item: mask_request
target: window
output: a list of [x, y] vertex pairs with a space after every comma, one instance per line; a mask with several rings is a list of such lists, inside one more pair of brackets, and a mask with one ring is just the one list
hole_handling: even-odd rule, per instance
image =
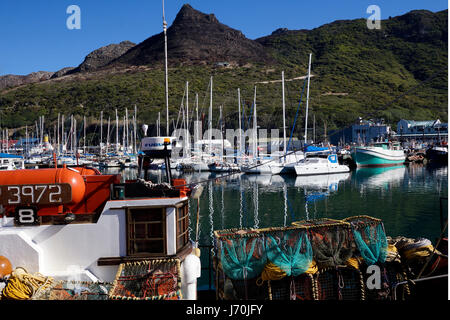
[[166, 237], [165, 230], [165, 208], [143, 208], [141, 209], [129, 209], [127, 213], [127, 255], [134, 255], [147, 254], [156, 255], [165, 254], [166, 250], [165, 241]]
[[176, 235], [177, 233], [177, 251], [183, 248], [189, 241], [189, 210], [188, 203], [187, 203], [181, 207], [176, 209], [177, 211], [177, 230]]

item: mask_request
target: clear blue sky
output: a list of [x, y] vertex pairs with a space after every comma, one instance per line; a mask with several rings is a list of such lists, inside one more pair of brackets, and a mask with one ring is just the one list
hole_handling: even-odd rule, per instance
[[[162, 32], [162, 0], [155, 0], [0, 0], [0, 75], [11, 74], [26, 74], [42, 70], [47, 71], [56, 71], [64, 67], [79, 65], [87, 54], [102, 46], [127, 40], [138, 43], [153, 35]], [[271, 0], [165, 0], [166, 17], [169, 27], [184, 3], [189, 3], [192, 7], [205, 13], [214, 13], [221, 22], [244, 33], [249, 39], [255, 39], [269, 34], [277, 28], [284, 27], [291, 29], [312, 29], [337, 20], [346, 19], [367, 18], [371, 14], [365, 13], [368, 5], [377, 4], [381, 10], [381, 19], [401, 15], [415, 9], [425, 9], [435, 12], [448, 8], [448, 2], [443, 0], [426, 1], [422, 0], [344, 0], [340, 1], [332, 0]], [[67, 6], [74, 4], [81, 8], [81, 30], [69, 30], [66, 26], [66, 20], [71, 15], [66, 13]]]

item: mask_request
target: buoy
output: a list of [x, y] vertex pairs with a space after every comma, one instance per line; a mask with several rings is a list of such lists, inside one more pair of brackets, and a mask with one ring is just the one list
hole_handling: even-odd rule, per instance
[[6, 257], [2, 256], [0, 256], [0, 279], [1, 279], [11, 274], [12, 272], [12, 266], [10, 262]]

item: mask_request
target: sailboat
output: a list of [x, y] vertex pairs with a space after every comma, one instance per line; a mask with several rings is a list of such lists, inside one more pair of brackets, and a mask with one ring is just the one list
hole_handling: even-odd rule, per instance
[[[272, 156], [265, 159], [258, 159], [255, 163], [240, 167], [242, 171], [246, 173], [265, 174], [275, 175], [282, 174], [295, 173], [294, 168], [295, 164], [304, 159], [304, 155], [302, 151], [299, 151], [288, 153], [288, 150], [286, 134], [285, 113], [284, 74], [284, 70], [282, 73], [282, 96], [283, 118], [283, 152], [275, 152], [270, 155]], [[256, 88], [255, 86], [254, 113], [254, 128], [256, 128]], [[257, 140], [257, 135], [255, 139]]]

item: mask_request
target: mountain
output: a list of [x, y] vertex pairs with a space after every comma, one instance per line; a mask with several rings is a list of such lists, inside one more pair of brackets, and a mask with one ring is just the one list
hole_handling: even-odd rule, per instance
[[83, 72], [91, 72], [99, 69], [125, 53], [136, 44], [129, 41], [123, 41], [118, 44], [111, 44], [95, 50], [87, 55], [82, 63], [77, 67], [66, 67], [54, 72], [43, 71], [35, 72], [25, 75], [10, 75], [0, 76], [0, 90], [43, 81], [60, 77], [65, 75]]
[[123, 41], [118, 44], [111, 44], [100, 48], [94, 51], [87, 55], [82, 63], [78, 67], [71, 70], [66, 73], [71, 74], [79, 72], [87, 72], [94, 71], [109, 64], [110, 62], [123, 55], [129, 50], [135, 46], [136, 44], [130, 41]]
[[[298, 79], [286, 82], [287, 123], [291, 125], [298, 110], [296, 135], [303, 131], [305, 94], [298, 108], [304, 80], [298, 78], [307, 74], [308, 55], [312, 52], [312, 75], [310, 93], [310, 125], [316, 120], [317, 135], [346, 126], [359, 118], [382, 118], [394, 126], [401, 118], [423, 120], [440, 118], [444, 122], [448, 116], [448, 10], [437, 12], [414, 10], [403, 15], [382, 20], [380, 30], [368, 30], [365, 19], [335, 21], [311, 30], [279, 28], [269, 35], [252, 41], [240, 32], [220, 23], [214, 15], [202, 13], [185, 4], [167, 31], [169, 64], [169, 106], [171, 118], [176, 123], [183, 97], [186, 81], [189, 81], [190, 100], [198, 93], [200, 114], [207, 112], [209, 97], [208, 85], [210, 76], [214, 76], [213, 109], [222, 105], [228, 127], [237, 127], [237, 88], [240, 88], [246, 115], [252, 103], [255, 82], [257, 86], [258, 125], [268, 128], [281, 128], [281, 71], [285, 71], [286, 79]], [[118, 57], [96, 59], [94, 54], [73, 70], [60, 71], [63, 76], [0, 91], [0, 107], [2, 111], [2, 126], [14, 127], [33, 123], [38, 115], [45, 115], [48, 122], [56, 119], [58, 112], [86, 115], [94, 122], [102, 111], [113, 118], [115, 108], [122, 114], [136, 104], [139, 109], [139, 122], [155, 123], [158, 113], [165, 110], [164, 91], [164, 38], [162, 32], [124, 50]], [[217, 62], [229, 62], [230, 66], [223, 69]]]
[[22, 85], [42, 81], [47, 80], [52, 77], [54, 73], [45, 71], [40, 71], [38, 72], [34, 72], [27, 75], [14, 75], [10, 74], [2, 76], [0, 76], [0, 91], [5, 89]]
[[[214, 14], [205, 14], [192, 8], [189, 4], [185, 4], [178, 13], [173, 23], [167, 30], [168, 59], [170, 64], [211, 64], [219, 62], [226, 62], [237, 65], [244, 65], [248, 63], [266, 63], [275, 61], [267, 53], [262, 45], [245, 37], [242, 32], [231, 28], [219, 22]], [[111, 65], [147, 65], [164, 62], [164, 34], [160, 33], [145, 40], [114, 61]]]

